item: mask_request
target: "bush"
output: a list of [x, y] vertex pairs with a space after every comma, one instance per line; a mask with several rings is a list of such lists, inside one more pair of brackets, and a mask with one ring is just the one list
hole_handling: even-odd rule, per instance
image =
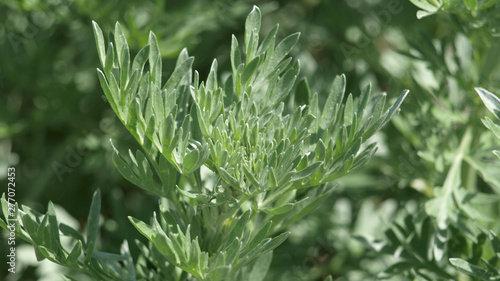
[[[494, 280], [499, 277], [499, 185], [495, 172], [498, 168], [498, 123], [487, 116], [489, 110], [497, 119], [500, 108], [495, 86], [499, 76], [496, 49], [499, 5], [494, 1], [411, 1], [416, 7], [397, 1], [381, 3], [359, 1], [335, 6], [328, 3], [292, 1], [261, 6], [267, 15], [261, 24], [261, 12], [256, 7], [247, 18], [243, 36], [217, 45], [217, 59], [210, 63], [208, 53], [195, 53], [196, 60], [180, 47], [190, 41], [185, 37], [176, 44], [163, 39], [165, 33], [137, 31], [132, 21], [116, 24], [107, 41], [97, 23], [93, 26], [101, 66], [98, 75], [105, 99], [124, 126], [117, 124], [98, 141], [109, 154], [92, 155], [99, 159], [112, 159], [123, 178], [148, 192], [143, 194], [127, 186], [125, 196], [117, 189], [109, 190], [112, 215], [101, 201], [101, 191], [95, 191], [85, 229], [60, 220], [64, 213], [51, 202], [45, 215], [23, 205], [18, 211], [18, 236], [34, 246], [37, 259], [48, 259], [84, 274], [64, 273], [68, 279], [123, 280], [322, 280], [331, 274], [334, 280]], [[206, 22], [188, 21], [185, 28], [212, 27], [210, 17], [222, 17], [193, 2], [175, 8], [207, 13]], [[390, 93], [371, 96], [371, 86], [378, 91], [408, 88], [412, 91], [405, 102], [407, 90], [397, 99]], [[240, 1], [228, 6], [228, 17], [238, 18], [249, 3]], [[16, 143], [15, 136], [30, 122], [21, 122], [3, 131]], [[8, 195], [1, 200], [5, 219], [9, 217]], [[126, 210], [121, 197], [133, 204], [151, 203]], [[269, 20], [272, 15], [284, 23], [279, 29]], [[301, 30], [303, 35], [282, 36], [295, 28]], [[200, 58], [206, 70], [192, 72]], [[394, 105], [386, 111], [382, 110], [388, 96]], [[285, 56], [289, 53], [300, 58], [300, 64]], [[128, 186], [115, 176], [108, 181]], [[55, 149], [65, 158], [71, 150]], [[354, 94], [345, 95], [345, 90], [360, 87]], [[131, 6], [126, 9], [147, 9], [152, 6]], [[179, 54], [175, 63], [164, 59]], [[337, 72], [346, 72], [349, 79], [342, 75], [332, 78]], [[407, 20], [410, 14], [417, 15], [418, 20]], [[16, 161], [14, 154], [4, 166]], [[113, 145], [103, 145], [110, 136]], [[83, 208], [78, 204], [71, 214]], [[79, 173], [68, 173], [77, 180]], [[231, 33], [223, 28], [219, 35]], [[108, 22], [103, 30], [112, 30]], [[0, 225], [7, 230], [7, 220]], [[130, 231], [132, 225], [139, 233]]]

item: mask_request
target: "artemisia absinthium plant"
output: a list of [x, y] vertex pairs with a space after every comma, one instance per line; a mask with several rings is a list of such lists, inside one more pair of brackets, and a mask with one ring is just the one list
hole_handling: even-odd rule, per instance
[[[192, 70], [193, 59], [185, 49], [179, 55], [175, 69], [166, 82], [162, 81], [162, 59], [156, 37], [152, 32], [148, 44], [131, 60], [126, 38], [118, 23], [108, 39], [107, 48], [103, 34], [97, 23], [93, 23], [99, 58], [103, 68], [98, 70], [99, 80], [112, 109], [143, 149], [123, 154], [114, 148], [113, 162], [127, 180], [159, 197], [159, 210], [148, 223], [129, 217], [130, 221], [149, 241], [148, 245], [136, 242], [142, 253], [134, 266], [125, 242], [121, 256], [94, 251], [97, 232], [100, 197], [97, 191], [89, 220], [90, 229], [86, 239], [76, 231], [57, 223], [52, 207], [45, 216], [25, 209], [18, 214], [24, 223], [18, 234], [36, 247], [38, 256], [86, 272], [97, 280], [241, 280], [260, 281], [264, 279], [272, 259], [272, 251], [287, 239], [286, 228], [319, 205], [335, 187], [333, 181], [362, 167], [376, 151], [376, 144], [365, 142], [396, 114], [409, 91], [404, 91], [389, 110], [385, 110], [386, 95], [371, 98], [370, 85], [355, 99], [351, 93], [345, 99], [345, 79], [343, 75], [335, 77], [324, 104], [320, 107], [318, 93], [311, 94], [306, 79], [296, 84], [300, 63], [287, 57], [300, 35], [292, 34], [276, 44], [278, 25], [258, 44], [262, 12], [255, 6], [245, 21], [244, 52], [233, 35], [230, 55], [232, 71], [228, 78], [221, 82], [216, 59], [205, 81], [201, 81], [198, 72]], [[74, 237], [77, 242], [73, 251], [65, 250], [58, 241], [59, 233]], [[300, 105], [291, 110], [286, 106], [294, 92], [295, 100], [306, 100], [308, 105]], [[40, 235], [37, 229], [47, 229], [46, 235]]]

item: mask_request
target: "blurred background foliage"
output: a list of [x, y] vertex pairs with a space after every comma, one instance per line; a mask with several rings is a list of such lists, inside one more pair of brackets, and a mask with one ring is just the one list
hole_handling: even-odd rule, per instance
[[[413, 250], [427, 243], [435, 228], [432, 216], [423, 212], [426, 201], [439, 197], [438, 187], [443, 186], [462, 135], [469, 127], [473, 132], [471, 151], [460, 176], [465, 190], [477, 195], [474, 204], [484, 206], [483, 214], [494, 218], [481, 226], [499, 233], [500, 225], [498, 218], [500, 185], [495, 173], [500, 167], [490, 151], [499, 144], [479, 121], [487, 113], [473, 87], [481, 86], [495, 93], [499, 92], [500, 7], [497, 1], [358, 0], [326, 1], [316, 0], [268, 1], [192, 0], [188, 1], [0, 0], [0, 86], [2, 98], [0, 105], [0, 180], [5, 187], [6, 167], [16, 166], [17, 201], [42, 212], [50, 199], [67, 221], [83, 230], [92, 194], [99, 187], [103, 194], [101, 250], [116, 252], [123, 239], [133, 240], [137, 236], [126, 215], [146, 220], [154, 210], [157, 198], [134, 187], [120, 176], [111, 162], [110, 137], [120, 145], [133, 148], [136, 144], [114, 115], [99, 86], [95, 69], [99, 65], [90, 23], [93, 19], [107, 32], [119, 20], [126, 35], [133, 55], [147, 43], [149, 31], [154, 31], [158, 38], [165, 65], [163, 76], [168, 77], [182, 48], [186, 47], [195, 58], [194, 67], [206, 78], [213, 58], [217, 58], [221, 72], [230, 70], [229, 51], [231, 34], [242, 37], [245, 18], [253, 5], [259, 5], [263, 13], [262, 33], [266, 35], [276, 22], [280, 24], [279, 37], [298, 31], [302, 33], [299, 41], [291, 54], [301, 62], [302, 76], [308, 77], [312, 90], [324, 95], [335, 74], [345, 73], [348, 78], [347, 91], [357, 93], [370, 82], [376, 92], [386, 92], [391, 99], [406, 88], [412, 90], [409, 99], [403, 105], [401, 114], [375, 138], [379, 145], [379, 151], [366, 168], [342, 180], [326, 204], [293, 227], [291, 238], [276, 250], [268, 280], [321, 280], [330, 273], [337, 280], [373, 280], [384, 277], [394, 280], [439, 280], [458, 275], [447, 261], [436, 263], [436, 268], [428, 268], [427, 254], [418, 255]], [[42, 266], [26, 257], [34, 255], [32, 249], [19, 246], [19, 272], [5, 280], [53, 280], [61, 269]], [[470, 240], [451, 226], [448, 248], [450, 256], [470, 260], [479, 241]], [[367, 234], [380, 240], [380, 248], [363, 245]], [[413, 237], [417, 233], [420, 240], [400, 241], [396, 237]], [[1, 252], [6, 252], [6, 243], [0, 243]]]

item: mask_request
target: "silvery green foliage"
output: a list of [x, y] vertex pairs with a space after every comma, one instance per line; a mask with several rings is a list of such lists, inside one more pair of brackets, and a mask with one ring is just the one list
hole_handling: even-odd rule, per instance
[[[495, 255], [489, 260], [484, 259], [482, 257], [477, 261], [478, 265], [474, 265], [468, 261], [458, 258], [451, 258], [450, 263], [460, 271], [481, 280], [500, 280], [500, 271], [498, 268], [498, 262], [500, 258], [500, 241], [497, 236], [493, 231], [489, 231], [488, 235], [491, 247]], [[492, 93], [482, 88], [474, 88], [482, 100], [487, 109], [496, 117], [497, 121], [500, 119], [500, 99]], [[500, 138], [500, 126], [496, 124], [488, 117], [484, 117], [483, 122], [484, 125], [493, 132], [496, 137]], [[492, 152], [500, 159], [500, 153], [497, 149]]]
[[[120, 254], [109, 253], [98, 251], [97, 246], [101, 201], [100, 190], [95, 190], [87, 222], [87, 229], [85, 235], [67, 224], [59, 223], [56, 214], [53, 203], [49, 202], [47, 213], [42, 214], [24, 205], [20, 207], [16, 204], [17, 213], [16, 228], [16, 236], [34, 246], [37, 261], [47, 259], [55, 263], [86, 274], [96, 280], [136, 280], [134, 265], [127, 241], [122, 244]], [[9, 203], [5, 200], [5, 193], [1, 199], [1, 205], [5, 220], [0, 219], [0, 227], [7, 229], [9, 222]], [[60, 239], [69, 239], [72, 248], [64, 248]], [[68, 276], [61, 276], [65, 280], [78, 280]]]
[[[493, 52], [496, 33], [492, 27], [497, 25], [499, 5], [492, 6], [494, 1], [441, 1], [411, 0], [415, 5], [424, 11], [417, 12], [418, 17], [430, 15], [453, 18], [462, 24], [445, 24], [450, 30], [449, 36], [437, 36], [421, 33], [414, 37], [406, 36], [407, 46], [398, 51], [412, 64], [410, 77], [413, 82], [416, 100], [413, 107], [405, 108], [405, 114], [394, 119], [393, 123], [406, 140], [408, 149], [397, 160], [404, 159], [405, 155], [415, 156], [405, 170], [396, 170], [400, 177], [398, 187], [414, 187], [423, 197], [416, 200], [419, 212], [409, 212], [401, 207], [396, 217], [385, 229], [383, 234], [373, 238], [367, 235], [357, 238], [371, 249], [377, 260], [386, 259], [382, 270], [375, 273], [379, 279], [404, 280], [475, 280], [469, 278], [480, 278], [484, 280], [498, 280], [498, 263], [497, 233], [499, 228], [500, 192], [500, 183], [498, 175], [499, 163], [490, 151], [498, 148], [498, 125], [486, 117], [482, 121], [490, 130], [485, 129], [478, 117], [483, 116], [485, 110], [476, 94], [472, 91], [473, 85], [490, 85], [497, 75], [498, 56]], [[498, 118], [498, 97], [481, 88], [475, 89], [489, 110]], [[409, 206], [413, 199], [403, 199], [399, 206]], [[417, 64], [425, 66], [419, 70]]]
[[[193, 60], [185, 49], [179, 56], [175, 70], [164, 84], [161, 75], [161, 57], [155, 35], [151, 32], [148, 46], [140, 51], [130, 66], [129, 53], [125, 38], [118, 23], [106, 51], [102, 32], [94, 22], [94, 29], [103, 71], [99, 70], [101, 84], [113, 109], [145, 151], [129, 152], [127, 157], [115, 149], [114, 162], [123, 176], [133, 183], [161, 197], [159, 214], [155, 214], [151, 225], [131, 217], [131, 221], [140, 232], [151, 241], [168, 262], [201, 280], [240, 280], [251, 275], [242, 272], [251, 272], [265, 260], [268, 267], [270, 260], [269, 253], [286, 239], [289, 233], [281, 231], [300, 218], [321, 202], [333, 188], [328, 183], [363, 166], [375, 151], [375, 144], [360, 146], [393, 116], [408, 92], [404, 92], [389, 111], [384, 111], [385, 96], [380, 97], [371, 111], [368, 107], [370, 88], [366, 88], [356, 100], [349, 94], [344, 104], [345, 76], [336, 76], [324, 107], [320, 109], [317, 94], [310, 96], [310, 106], [299, 106], [290, 114], [284, 114], [284, 100], [290, 95], [299, 71], [300, 64], [286, 57], [298, 40], [299, 34], [292, 34], [276, 44], [277, 25], [259, 44], [261, 14], [257, 7], [247, 16], [244, 39], [245, 53], [240, 49], [238, 39], [232, 38], [231, 57], [232, 75], [222, 84], [219, 78], [215, 60], [206, 81], [201, 82], [197, 72], [192, 75], [191, 67]], [[201, 166], [206, 166], [215, 177], [215, 182], [208, 186], [201, 173]], [[147, 60], [149, 72], [144, 69]]]
[[[345, 76], [335, 78], [324, 107], [319, 107], [317, 93], [309, 97], [309, 106], [299, 106], [289, 114], [284, 113], [284, 102], [292, 91], [301, 65], [286, 57], [298, 40], [299, 34], [292, 34], [276, 44], [277, 25], [259, 44], [261, 13], [256, 6], [246, 19], [243, 53], [234, 35], [231, 44], [231, 56], [232, 75], [222, 83], [218, 77], [217, 61], [213, 62], [211, 70], [205, 81], [200, 81], [199, 74], [191, 69], [193, 58], [184, 50], [180, 54], [174, 71], [166, 82], [162, 82], [160, 53], [155, 35], [151, 32], [148, 45], [141, 50], [131, 63], [127, 43], [118, 23], [106, 49], [101, 29], [94, 22], [94, 28], [99, 57], [104, 69], [98, 71], [101, 85], [114, 111], [144, 150], [124, 154], [115, 149], [114, 163], [123, 176], [136, 185], [161, 197], [159, 213], [155, 214], [151, 224], [129, 217], [131, 221], [140, 233], [144, 235], [167, 262], [193, 277], [202, 280], [262, 280], [261, 268], [267, 268], [271, 260], [271, 252], [287, 238], [288, 233], [282, 231], [319, 204], [333, 188], [330, 182], [361, 167], [375, 151], [375, 144], [361, 145], [395, 114], [409, 91], [404, 92], [389, 110], [384, 111], [385, 96], [377, 98], [373, 107], [369, 109], [370, 87], [366, 88], [357, 99], [350, 94], [344, 102]], [[205, 166], [215, 180], [209, 183], [201, 170]], [[308, 95], [308, 88], [296, 95]]]
[[[500, 99], [495, 95], [487, 90], [480, 88], [475, 88], [476, 92], [478, 93], [486, 107], [491, 113], [493, 113], [496, 118], [498, 123], [500, 119]], [[500, 139], [500, 125], [497, 124], [488, 117], [484, 117], [483, 123], [487, 128], [493, 132], [496, 137]], [[500, 151], [494, 149], [493, 153], [500, 159]]]
[[[345, 79], [343, 75], [335, 77], [324, 106], [320, 106], [317, 92], [311, 95], [305, 79], [297, 88], [296, 98], [308, 102], [288, 112], [285, 105], [295, 86], [301, 64], [287, 57], [300, 35], [294, 33], [276, 44], [277, 24], [260, 43], [259, 37], [261, 13], [255, 6], [245, 22], [244, 52], [234, 35], [231, 42], [231, 75], [224, 82], [219, 78], [217, 60], [213, 62], [211, 70], [205, 81], [201, 81], [198, 72], [192, 70], [193, 59], [185, 49], [179, 55], [175, 69], [166, 81], [162, 81], [162, 61], [156, 36], [150, 32], [148, 45], [139, 51], [132, 61], [125, 36], [118, 23], [106, 42], [97, 22], [93, 24], [98, 53], [102, 68], [98, 70], [99, 80], [112, 109], [143, 149], [124, 153], [114, 147], [113, 163], [127, 180], [159, 197], [159, 210], [148, 223], [129, 216], [131, 222], [148, 241], [148, 245], [136, 242], [142, 253], [134, 265], [125, 243], [121, 255], [101, 253], [95, 249], [99, 219], [100, 195], [96, 192], [89, 217], [87, 237], [58, 223], [51, 204], [46, 215], [37, 214], [24, 208], [19, 215], [23, 223], [18, 234], [35, 247], [38, 256], [86, 272], [96, 280], [263, 280], [272, 260], [272, 251], [288, 238], [286, 228], [318, 206], [334, 188], [333, 181], [362, 167], [376, 151], [376, 143], [364, 143], [396, 114], [409, 91], [404, 91], [391, 108], [385, 110], [386, 95], [372, 98], [370, 86], [366, 87], [356, 99], [351, 93], [345, 97]], [[74, 238], [76, 242], [73, 250], [63, 249], [58, 241], [60, 233]]]

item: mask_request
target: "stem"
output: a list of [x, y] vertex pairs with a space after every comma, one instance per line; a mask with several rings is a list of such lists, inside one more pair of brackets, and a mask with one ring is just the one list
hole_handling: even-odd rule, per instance
[[290, 186], [291, 185], [284, 187], [280, 190], [273, 194], [262, 203], [260, 207], [265, 207], [267, 206], [277, 199], [283, 194], [291, 190], [289, 188]]
[[459, 186], [461, 182], [460, 176], [460, 172], [462, 162], [465, 154], [467, 154], [469, 150], [472, 139], [472, 128], [468, 127], [465, 132], [462, 138], [461, 142], [454, 160], [443, 185], [443, 189], [445, 190], [445, 196], [451, 195], [454, 189]]

